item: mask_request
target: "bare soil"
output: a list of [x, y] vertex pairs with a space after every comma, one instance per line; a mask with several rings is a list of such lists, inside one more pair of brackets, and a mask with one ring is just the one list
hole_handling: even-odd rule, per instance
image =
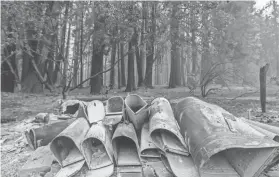
[[[43, 94], [3, 93], [1, 95], [1, 161], [1, 176], [5, 177], [12, 176], [19, 176], [18, 172], [30, 156], [33, 151], [29, 147], [23, 135], [23, 131], [34, 125], [30, 121], [38, 113], [57, 113], [58, 100], [62, 99], [62, 95], [56, 94]], [[258, 89], [257, 88], [241, 87], [234, 86], [230, 90], [226, 88], [220, 88], [220, 90], [210, 95], [206, 98], [200, 98], [208, 102], [216, 104], [222, 107], [236, 116], [248, 117], [248, 110], [250, 110], [252, 116], [254, 116], [256, 120], [274, 125], [279, 126], [279, 87], [274, 86], [267, 88], [267, 113], [263, 114], [261, 113]], [[168, 89], [164, 86], [158, 86], [153, 89], [140, 88], [135, 92], [144, 98], [144, 99], [151, 100], [157, 97], [164, 96], [172, 102], [176, 102], [185, 97], [189, 96], [189, 91], [186, 87], [182, 88]], [[90, 98], [94, 99], [95, 96], [89, 95], [89, 89], [87, 88], [72, 91], [67, 99], [86, 98]], [[122, 91], [126, 88], [122, 88], [121, 90], [113, 90], [107, 95], [99, 95], [103, 100], [116, 95], [125, 96], [128, 94]], [[84, 170], [83, 170], [75, 176], [85, 176]], [[195, 95], [199, 95], [199, 91], [195, 91]], [[273, 168], [279, 169], [279, 165]]]

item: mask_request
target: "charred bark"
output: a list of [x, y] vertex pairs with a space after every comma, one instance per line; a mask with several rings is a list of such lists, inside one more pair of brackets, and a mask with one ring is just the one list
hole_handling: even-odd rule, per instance
[[[114, 65], [115, 61], [116, 53], [116, 33], [118, 29], [116, 28], [118, 27], [114, 27], [113, 32], [112, 46], [111, 59], [111, 66]], [[115, 75], [115, 68], [113, 67], [110, 72], [110, 87], [113, 88], [115, 84], [115, 79], [114, 81]]]
[[127, 85], [125, 91], [126, 92], [130, 92], [136, 89], [134, 87], [135, 83], [134, 68], [134, 52], [132, 52], [133, 50], [133, 46], [132, 41], [133, 40], [129, 41], [128, 46], [129, 53], [128, 54], [128, 72]]
[[[16, 52], [15, 54], [16, 49], [16, 45], [13, 43], [8, 45], [4, 48], [4, 59], [5, 61], [1, 63], [1, 92], [14, 92], [16, 78], [13, 72], [13, 70], [16, 71]], [[10, 33], [12, 32], [11, 21], [11, 19], [9, 19], [8, 26], [7, 28]], [[12, 38], [12, 35], [10, 34], [6, 37], [8, 38]]]
[[[98, 73], [103, 71], [103, 52], [93, 51], [93, 54], [91, 62], [91, 76], [93, 76]], [[90, 93], [93, 94], [99, 94], [101, 90], [102, 84], [103, 83], [102, 80], [103, 79], [101, 74], [95, 77], [90, 80], [91, 84], [91, 88]]]
[[137, 65], [138, 79], [138, 87], [142, 86], [143, 84], [142, 66], [141, 57], [140, 58], [140, 53], [138, 45], [138, 41], [139, 37], [137, 36], [139, 36], [138, 32], [136, 28], [134, 28], [135, 40], [134, 44], [136, 56]]
[[[84, 17], [83, 12], [81, 12], [81, 24], [80, 39], [80, 84], [83, 80], [83, 15]], [[81, 83], [80, 87], [82, 88], [83, 86]]]
[[145, 86], [149, 88], [153, 88], [152, 84], [153, 72], [154, 55], [155, 49], [155, 39], [156, 27], [155, 10], [156, 6], [156, 2], [152, 2], [152, 18], [151, 16], [152, 22], [150, 23], [152, 23], [150, 31], [151, 34], [150, 41], [148, 41], [147, 46], [148, 50], [146, 60], [147, 60], [146, 63], [147, 67], [146, 65], [145, 82]]
[[122, 84], [121, 79], [121, 67], [119, 59], [120, 61], [120, 45], [118, 42], [117, 47], [117, 54], [118, 58], [117, 56], [118, 62], [118, 89], [121, 89], [121, 82]]
[[125, 64], [124, 49], [124, 44], [122, 41], [120, 44], [121, 61], [121, 84], [122, 86], [126, 86], [126, 82], [125, 71]]
[[[179, 25], [177, 17], [176, 19], [176, 14], [178, 9], [178, 5], [175, 1], [173, 4], [172, 11], [172, 19], [170, 28], [171, 36], [171, 69], [169, 83], [169, 88], [175, 88], [178, 84], [177, 85], [178, 80], [177, 76], [178, 77], [180, 73], [176, 73], [179, 72], [179, 65], [178, 67], [179, 62], [178, 57], [178, 31]], [[179, 78], [180, 80], [180, 77]]]
[[60, 72], [61, 62], [62, 61], [64, 60], [64, 56], [65, 56], [64, 54], [65, 46], [66, 30], [68, 15], [69, 8], [70, 2], [71, 1], [68, 1], [66, 7], [64, 16], [63, 25], [61, 36], [61, 42], [60, 42], [61, 44], [59, 53], [57, 55], [57, 61], [55, 63], [55, 67], [53, 77], [53, 83], [59, 82], [61, 82], [57, 80], [58, 78], [58, 72]]
[[260, 68], [260, 99], [262, 112], [265, 113], [266, 111], [266, 74], [269, 68], [269, 64], [266, 64], [266, 65]]
[[[194, 7], [191, 7], [190, 15], [191, 17], [191, 39], [192, 55], [192, 73], [195, 74], [196, 74], [197, 66], [196, 67], [197, 63], [197, 52], [196, 35], [196, 19], [194, 9]], [[194, 5], [195, 5], [193, 1], [192, 3]]]
[[37, 39], [34, 39], [33, 36], [36, 36], [37, 32], [35, 30], [35, 25], [31, 22], [30, 22], [26, 24], [26, 32], [29, 48], [25, 47], [23, 54], [23, 59], [22, 78], [22, 91], [28, 93], [42, 93], [43, 91], [43, 85], [36, 74], [36, 71], [32, 63], [32, 59], [37, 65], [39, 62], [39, 57], [37, 53], [37, 47], [38, 43]]

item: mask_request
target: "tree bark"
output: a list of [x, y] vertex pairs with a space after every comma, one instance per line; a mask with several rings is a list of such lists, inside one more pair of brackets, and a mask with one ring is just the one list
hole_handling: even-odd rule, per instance
[[53, 76], [53, 83], [59, 82], [61, 82], [57, 80], [58, 78], [58, 73], [60, 70], [61, 65], [61, 61], [63, 61], [65, 55], [64, 54], [65, 46], [66, 30], [68, 15], [70, 1], [68, 1], [66, 7], [64, 16], [63, 25], [61, 36], [61, 42], [60, 51], [57, 57], [57, 61], [55, 63], [55, 68]]
[[[208, 16], [208, 12], [204, 11], [202, 15], [203, 32], [202, 37], [202, 47], [203, 51], [202, 52], [201, 67], [200, 84], [200, 85], [204, 85], [206, 87], [205, 83], [206, 83], [210, 84], [206, 81], [210, 80], [208, 71], [209, 71], [211, 66], [210, 59], [209, 44], [209, 40], [210, 32], [208, 28], [208, 22], [209, 24]], [[219, 72], [217, 71], [211, 71], [214, 72]], [[211, 72], [210, 74], [212, 74]]]
[[125, 64], [124, 49], [124, 44], [122, 41], [120, 44], [121, 61], [121, 84], [122, 86], [126, 86], [126, 80], [125, 73], [126, 69], [125, 68]]
[[191, 7], [190, 13], [191, 17], [191, 39], [192, 55], [192, 73], [195, 74], [196, 74], [197, 66], [196, 67], [197, 61], [197, 52], [196, 35], [196, 19], [194, 11], [195, 5], [195, 3], [194, 2], [190, 3], [194, 5], [194, 7]]
[[[100, 50], [99, 52], [95, 50], [93, 53], [91, 63], [91, 76], [93, 76], [98, 73], [103, 71], [103, 54]], [[99, 94], [101, 90], [102, 84], [102, 75], [99, 75], [91, 79], [91, 88], [90, 93], [93, 94]]]
[[[73, 78], [73, 87], [77, 86], [78, 83], [77, 82], [78, 69], [79, 65], [79, 54], [80, 50], [79, 46], [80, 48], [79, 41], [79, 32], [81, 31], [76, 30], [75, 32], [76, 32], [75, 36], [75, 40], [74, 44], [75, 42], [74, 57], [75, 55], [74, 59], [73, 72], [72, 78], [73, 76], [72, 80]], [[76, 27], [76, 29], [78, 28], [78, 24]], [[77, 17], [76, 18], [77, 20]]]
[[34, 28], [35, 27], [33, 23], [31, 22], [30, 22], [26, 24], [26, 32], [28, 43], [29, 46], [31, 51], [28, 51], [28, 53], [26, 48], [23, 54], [23, 60], [22, 79], [22, 91], [28, 93], [42, 93], [43, 91], [43, 85], [36, 74], [35, 68], [34, 68], [32, 63], [32, 59], [34, 60], [37, 65], [39, 61], [39, 57], [37, 53], [36, 53], [38, 42], [37, 40], [32, 37], [36, 35], [36, 32]]
[[[118, 63], [118, 89], [121, 89], [121, 66], [120, 68], [121, 64], [120, 66], [120, 60]], [[119, 61], [120, 57], [120, 45], [118, 40], [117, 49], [117, 58]]]
[[135, 75], [134, 70], [134, 55], [133, 48], [132, 39], [131, 39], [128, 44], [128, 53], [129, 51], [128, 58], [128, 72], [127, 85], [125, 91], [126, 92], [130, 92], [134, 90], [135, 90], [135, 78], [134, 73]]
[[[1, 92], [14, 92], [15, 86], [15, 80], [16, 78], [13, 72], [13, 70], [16, 71], [16, 52], [15, 54], [16, 49], [16, 45], [13, 43], [5, 47], [4, 52], [4, 58], [8, 61], [1, 62]], [[10, 33], [12, 33], [11, 20], [12, 19], [9, 19], [7, 28]], [[12, 38], [12, 35], [10, 34], [6, 37], [8, 38]]]
[[178, 45], [178, 26], [179, 28], [178, 20], [176, 17], [177, 9], [178, 11], [178, 6], [177, 2], [173, 2], [171, 21], [170, 31], [171, 33], [171, 69], [169, 83], [169, 88], [175, 88], [177, 84], [177, 78], [179, 75], [177, 74], [178, 70], [176, 70], [181, 67], [178, 67], [177, 69], [178, 64]]
[[[116, 52], [116, 38], [115, 40], [117, 33], [117, 26], [115, 26], [113, 30], [113, 36], [112, 45], [111, 60], [111, 66], [113, 66], [115, 62]], [[110, 88], [113, 88], [115, 84], [115, 68], [113, 67], [110, 72]]]
[[184, 50], [182, 46], [180, 51], [181, 63], [181, 69], [180, 67], [181, 73], [181, 81], [183, 86], [186, 86], [185, 71], [186, 56], [184, 56], [184, 54], [183, 50]]
[[266, 111], [266, 74], [268, 70], [269, 66], [269, 64], [266, 64], [266, 65], [260, 68], [260, 99], [262, 112], [265, 113]]
[[155, 39], [156, 27], [155, 10], [156, 6], [156, 2], [152, 2], [152, 15], [151, 19], [152, 24], [150, 32], [151, 33], [150, 40], [148, 43], [147, 48], [149, 49], [147, 53], [146, 61], [147, 63], [145, 77], [145, 86], [149, 88], [153, 88], [152, 84], [153, 72], [154, 53], [155, 51]]
[[142, 74], [142, 78], [145, 78], [146, 62], [146, 45], [145, 38], [147, 20], [146, 15], [147, 17], [146, 3], [144, 0], [142, 3], [142, 16], [141, 33], [141, 41], [140, 39], [141, 43], [140, 52], [141, 64]]
[[[83, 63], [83, 17], [84, 15], [82, 10], [81, 15], [81, 21], [80, 26], [81, 24], [80, 39], [80, 84], [83, 80], [83, 68], [84, 70]], [[81, 83], [80, 87], [82, 88], [83, 86]]]
[[278, 16], [277, 3], [275, 0], [273, 0], [273, 9], [274, 19], [273, 17], [274, 22], [274, 26], [275, 40], [275, 48], [276, 46], [275, 51], [275, 61], [277, 61], [277, 75], [276, 84], [279, 85], [279, 31], [278, 33], [279, 29], [279, 26], [276, 19], [278, 19]]
[[63, 76], [62, 84], [64, 88], [65, 86], [66, 88], [67, 81], [67, 77], [69, 61], [69, 50], [70, 46], [69, 42], [70, 44], [71, 34], [71, 23], [69, 23], [68, 33], [67, 40], [66, 52], [64, 60]]
[[136, 58], [137, 64], [138, 80], [138, 87], [142, 86], [143, 82], [142, 68], [142, 64], [141, 60], [140, 53], [138, 45], [138, 32], [135, 26], [134, 30], [135, 38], [134, 48], [135, 47]]

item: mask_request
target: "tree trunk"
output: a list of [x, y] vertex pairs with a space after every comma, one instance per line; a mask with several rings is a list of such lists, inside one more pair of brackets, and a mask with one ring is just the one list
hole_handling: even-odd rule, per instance
[[135, 48], [136, 58], [137, 64], [138, 80], [138, 87], [142, 86], [143, 82], [142, 68], [142, 64], [141, 60], [140, 53], [138, 45], [138, 30], [137, 32], [136, 28], [134, 28], [135, 40], [134, 46]]
[[[177, 55], [176, 60], [176, 69], [177, 67], [175, 74], [176, 72], [176, 84], [177, 86], [181, 86], [181, 57], [180, 53], [181, 47], [179, 47], [179, 43], [176, 50], [176, 57]], [[179, 38], [179, 35], [176, 36]]]
[[[98, 73], [103, 71], [103, 53], [99, 51], [100, 52], [94, 51], [93, 52], [91, 63], [91, 76], [92, 76]], [[103, 79], [101, 74], [91, 79], [90, 84], [91, 84], [91, 88], [90, 93], [93, 94], [99, 94], [101, 90], [101, 88], [103, 84], [102, 79]]]
[[148, 50], [146, 59], [147, 64], [146, 68], [145, 81], [145, 86], [149, 88], [153, 88], [152, 84], [153, 72], [154, 53], [155, 51], [155, 39], [156, 27], [155, 10], [156, 6], [156, 2], [152, 2], [152, 15], [151, 20], [152, 18], [152, 24], [151, 28], [150, 33], [152, 33], [151, 38], [150, 36], [150, 41], [149, 41], [147, 46]]
[[133, 40], [129, 41], [128, 46], [128, 74], [127, 85], [125, 91], [126, 92], [130, 92], [134, 90], [135, 90], [134, 85], [135, 85], [134, 81], [135, 83], [134, 68], [134, 54], [132, 41]]
[[[16, 68], [16, 45], [13, 43], [12, 43], [5, 47], [4, 52], [4, 60], [8, 60], [1, 63], [1, 92], [14, 92], [15, 86], [15, 80], [16, 78], [13, 72], [14, 69], [14, 71], [18, 70]], [[10, 18], [9, 20], [7, 29], [9, 33], [12, 33], [11, 20]], [[7, 38], [12, 38], [12, 34], [8, 34]]]
[[[83, 80], [83, 68], [84, 70], [83, 65], [83, 18], [84, 14], [83, 16], [83, 11], [81, 11], [81, 21], [80, 26], [81, 24], [80, 39], [80, 84]], [[82, 88], [83, 86], [81, 83], [80, 87]]]
[[178, 55], [177, 55], [179, 50], [178, 49], [178, 33], [179, 23], [177, 17], [176, 19], [176, 15], [178, 8], [178, 4], [175, 2], [173, 2], [172, 13], [170, 30], [171, 34], [171, 69], [169, 83], [169, 87], [171, 88], [175, 88], [177, 84], [178, 80], [178, 76], [180, 80], [179, 73], [179, 69], [177, 68], [181, 68], [178, 65]]
[[[209, 40], [210, 32], [208, 28], [208, 22], [209, 24], [208, 16], [208, 12], [204, 11], [202, 15], [203, 30], [202, 39], [202, 45], [203, 49], [201, 63], [201, 70], [200, 81], [200, 85], [203, 85], [206, 87], [209, 83], [207, 81], [211, 80], [213, 78], [209, 78], [209, 76], [208, 71], [209, 71], [211, 66], [210, 59], [209, 44]], [[218, 72], [216, 71], [211, 71], [214, 72]], [[212, 74], [211, 72], [210, 74]], [[207, 84], [205, 85], [203, 84]]]
[[125, 67], [125, 63], [124, 50], [124, 44], [122, 41], [120, 44], [121, 59], [121, 84], [122, 86], [126, 86], [126, 82], [125, 71], [126, 71]]
[[266, 66], [260, 68], [260, 99], [262, 112], [265, 113], [266, 111], [266, 74], [268, 70], [269, 66], [269, 64], [264, 65]]
[[[73, 87], [77, 86], [78, 82], [77, 84], [77, 79], [79, 64], [79, 54], [80, 50], [79, 46], [80, 48], [79, 41], [79, 32], [78, 30], [74, 31], [76, 32], [75, 37], [74, 56], [75, 56], [74, 59], [73, 73], [72, 78], [73, 76], [72, 80], [73, 78]], [[78, 26], [78, 24], [76, 27], [77, 30]], [[76, 18], [77, 20], [77, 17]]]
[[120, 45], [118, 41], [117, 48], [117, 52], [118, 66], [118, 89], [121, 89], [121, 68], [120, 65], [121, 67], [120, 63], [119, 58], [120, 60]]
[[[57, 61], [55, 63], [55, 68], [53, 76], [53, 83], [59, 82], [61, 82], [57, 80], [58, 76], [58, 73], [60, 70], [61, 61], [64, 59], [65, 55], [64, 56], [65, 44], [66, 30], [68, 15], [70, 1], [67, 2], [69, 3], [67, 3], [64, 16], [63, 25], [61, 36], [62, 36], [61, 38], [61, 42], [60, 51], [57, 57]], [[58, 85], [60, 85], [59, 83]]]
[[139, 48], [138, 46], [135, 46], [136, 58], [137, 64], [138, 78], [138, 87], [142, 86], [143, 85], [143, 81], [142, 68], [142, 64], [140, 55]]
[[[47, 80], [48, 84], [53, 85], [53, 83], [54, 67], [55, 45], [57, 37], [58, 26], [58, 22], [57, 20], [53, 21], [56, 23], [54, 25], [51, 19], [52, 18], [57, 18], [57, 16], [56, 15], [51, 16], [50, 14], [52, 14], [53, 8], [55, 4], [54, 4], [55, 2], [51, 1], [53, 2], [49, 2], [49, 5], [46, 11], [46, 14], [49, 14], [50, 18], [50, 19], [46, 21], [45, 26], [46, 24], [46, 37], [50, 39], [52, 44], [48, 45], [49, 49], [48, 53], [47, 67]], [[52, 32], [55, 31], [55, 33]]]
[[145, 78], [146, 62], [146, 45], [145, 38], [147, 20], [146, 15], [147, 17], [146, 13], [147, 13], [146, 7], [146, 3], [144, 0], [142, 3], [142, 16], [141, 33], [141, 41], [140, 39], [141, 43], [140, 52], [141, 64], [142, 74], [142, 78]]
[[66, 52], [64, 60], [63, 76], [62, 84], [64, 88], [67, 84], [67, 77], [69, 61], [69, 50], [70, 46], [71, 32], [71, 23], [69, 23], [68, 33], [67, 40]]
[[[191, 14], [191, 39], [192, 55], [192, 73], [195, 74], [196, 74], [197, 66], [196, 67], [197, 63], [197, 52], [196, 35], [196, 19], [195, 14], [193, 9], [196, 7], [194, 6], [195, 7], [191, 7], [190, 16]], [[191, 4], [195, 5], [194, 1], [193, 3], [192, 1]]]
[[184, 50], [182, 46], [180, 51], [181, 63], [181, 69], [180, 67], [181, 73], [181, 81], [183, 86], [186, 86], [185, 71], [186, 56], [184, 56], [184, 54], [183, 50]]
[[115, 40], [117, 33], [117, 26], [115, 26], [113, 30], [113, 36], [112, 45], [111, 60], [111, 66], [113, 66], [110, 72], [110, 88], [113, 88], [115, 84], [115, 81], [114, 83], [115, 79], [114, 80], [115, 76], [115, 70], [114, 66], [116, 54], [116, 38]]
[[43, 85], [36, 74], [35, 68], [33, 67], [32, 60], [33, 59], [36, 63], [37, 65], [39, 62], [39, 57], [37, 53], [36, 53], [38, 41], [32, 37], [36, 35], [36, 31], [34, 29], [34, 24], [31, 22], [30, 22], [26, 24], [26, 32], [29, 48], [30, 46], [30, 53], [31, 54], [27, 53], [27, 49], [24, 50], [23, 57], [22, 79], [22, 91], [28, 93], [42, 93], [43, 91]]
[[273, 0], [273, 9], [274, 19], [273, 17], [274, 22], [274, 26], [275, 42], [275, 55], [274, 57], [276, 62], [277, 60], [277, 77], [276, 82], [278, 86], [279, 84], [279, 31], [278, 33], [279, 29], [279, 26], [276, 19], [278, 19], [278, 16], [277, 3], [275, 0]]

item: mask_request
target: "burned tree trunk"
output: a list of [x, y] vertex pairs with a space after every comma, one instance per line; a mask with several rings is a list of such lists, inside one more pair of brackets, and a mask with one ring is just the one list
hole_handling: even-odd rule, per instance
[[146, 47], [145, 36], [147, 23], [146, 12], [147, 14], [146, 6], [146, 2], [143, 1], [142, 4], [142, 16], [141, 33], [141, 38], [140, 42], [141, 41], [140, 53], [141, 63], [142, 75], [143, 79], [145, 77], [146, 61]]
[[126, 86], [126, 82], [125, 71], [125, 64], [124, 49], [124, 43], [122, 42], [121, 41], [120, 46], [121, 61], [121, 86]]
[[[1, 62], [1, 92], [14, 92], [15, 84], [15, 80], [16, 78], [13, 72], [13, 70], [16, 70], [16, 52], [15, 54], [16, 49], [16, 45], [14, 43], [7, 45], [4, 49], [4, 57], [3, 61], [5, 62]], [[10, 33], [12, 33], [11, 22], [11, 18], [8, 23], [8, 28], [7, 28]], [[12, 38], [12, 35], [10, 34], [6, 37], [11, 38]]]
[[141, 60], [140, 53], [138, 45], [138, 32], [135, 26], [134, 30], [135, 36], [135, 42], [134, 44], [136, 56], [137, 65], [138, 79], [138, 86], [141, 86], [143, 83], [142, 69], [142, 65]]
[[151, 29], [150, 31], [152, 35], [151, 36], [147, 46], [148, 50], [146, 60], [146, 65], [145, 82], [145, 86], [150, 88], [154, 87], [152, 86], [153, 70], [154, 55], [155, 49], [155, 39], [156, 27], [155, 10], [156, 6], [156, 2], [152, 2], [152, 18], [151, 16], [152, 22]]
[[173, 3], [172, 12], [172, 19], [170, 28], [171, 36], [171, 69], [169, 83], [169, 88], [175, 88], [177, 84], [178, 79], [177, 78], [179, 75], [179, 73], [176, 73], [180, 71], [177, 69], [181, 67], [178, 67], [178, 46], [178, 28], [179, 26], [178, 21], [176, 18], [176, 13], [178, 9], [178, 5], [177, 3]]
[[37, 51], [37, 47], [38, 43], [37, 39], [32, 38], [36, 35], [35, 26], [32, 22], [30, 22], [26, 24], [27, 31], [26, 29], [26, 31], [28, 42], [29, 47], [28, 48], [30, 47], [30, 52], [26, 47], [23, 54], [23, 58], [22, 77], [22, 91], [28, 93], [42, 93], [43, 91], [43, 85], [40, 81], [36, 73], [36, 71], [32, 63], [33, 59], [37, 65], [39, 62], [39, 57], [36, 51]]
[[[195, 74], [196, 74], [197, 66], [196, 67], [197, 63], [197, 52], [196, 35], [196, 17], [193, 9], [196, 7], [191, 7], [191, 14], [190, 12], [191, 20], [191, 39], [192, 55], [192, 73]], [[193, 1], [192, 3], [194, 5], [195, 5]]]
[[269, 64], [266, 64], [266, 65], [260, 68], [260, 99], [262, 112], [265, 113], [266, 111], [266, 74], [268, 70], [269, 66]]
[[[57, 60], [55, 63], [55, 67], [53, 77], [53, 83], [60, 82], [60, 80], [58, 80], [58, 75], [60, 71], [61, 67], [61, 61], [65, 60], [64, 59], [65, 42], [66, 32], [66, 27], [68, 16], [69, 6], [70, 2], [69, 0], [66, 6], [65, 13], [65, 14], [63, 22], [63, 26], [61, 36], [61, 41], [60, 52], [58, 53]], [[59, 83], [58, 85], [60, 85]]]
[[125, 91], [126, 92], [130, 92], [136, 89], [135, 88], [134, 86], [135, 84], [134, 67], [134, 54], [132, 41], [133, 40], [129, 41], [128, 46], [129, 49], [128, 50], [129, 54], [128, 52], [128, 74], [127, 85]]
[[[93, 51], [93, 53], [91, 63], [91, 76], [93, 76], [98, 73], [103, 71], [103, 52], [100, 51], [100, 52]], [[93, 94], [99, 94], [101, 90], [102, 85], [102, 76], [101, 74], [91, 79], [90, 84], [91, 82], [91, 88], [90, 93]]]
[[71, 24], [69, 24], [68, 32], [68, 36], [66, 37], [68, 37], [67, 41], [66, 52], [64, 60], [63, 76], [62, 84], [64, 88], [65, 86], [66, 88], [67, 78], [67, 73], [69, 72], [67, 72], [69, 64], [69, 50], [70, 46], [69, 42], [70, 44], [71, 34]]
[[117, 48], [117, 52], [118, 66], [118, 89], [121, 89], [121, 69], [120, 60], [119, 62], [120, 58], [120, 45], [118, 41]]
[[[81, 12], [81, 22], [80, 26], [81, 24], [80, 39], [80, 84], [83, 80], [83, 68], [84, 70], [83, 65], [83, 12]], [[80, 87], [82, 88], [83, 86], [81, 83]]]
[[113, 33], [112, 47], [111, 58], [111, 64], [112, 68], [110, 72], [110, 87], [113, 88], [115, 84], [115, 79], [114, 81], [115, 75], [115, 68], [114, 66], [116, 54], [116, 33], [118, 29], [117, 30], [117, 25], [115, 28], [114, 26]]

